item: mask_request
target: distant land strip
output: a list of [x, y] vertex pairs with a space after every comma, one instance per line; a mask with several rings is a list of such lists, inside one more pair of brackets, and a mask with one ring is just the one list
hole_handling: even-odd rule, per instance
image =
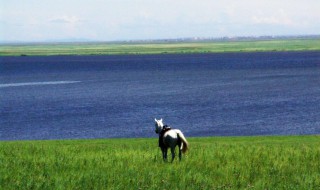
[[211, 53], [236, 52], [260, 52], [283, 51], [320, 51], [320, 38], [317, 38], [311, 39], [278, 39], [256, 40], [244, 40], [212, 41], [162, 41], [128, 42], [88, 42], [80, 43], [82, 42], [58, 43], [41, 43], [9, 44], [0, 44], [0, 56], [40, 56], [63, 55], [115, 55], [138, 54], [168, 54]]

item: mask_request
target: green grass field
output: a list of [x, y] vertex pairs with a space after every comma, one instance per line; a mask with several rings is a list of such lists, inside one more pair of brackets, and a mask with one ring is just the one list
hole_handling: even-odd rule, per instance
[[157, 146], [157, 139], [116, 139], [82, 140], [36, 141], [24, 141], [0, 142], [0, 189], [135, 189], [242, 189], [320, 189], [320, 136], [293, 136], [271, 137], [221, 137], [199, 138], [189, 138], [190, 150], [180, 163], [177, 159], [172, 163], [163, 163], [160, 151]]
[[0, 45], [0, 56], [9, 56], [32, 55], [106, 55], [129, 54], [155, 54], [178, 53], [207, 53], [230, 52], [245, 52], [268, 51], [320, 51], [320, 38], [315, 39], [303, 39], [277, 40], [253, 41], [255, 40], [247, 41], [234, 41], [212, 42], [174, 42], [162, 43], [72, 43], [50, 44], [36, 44], [4, 45]]

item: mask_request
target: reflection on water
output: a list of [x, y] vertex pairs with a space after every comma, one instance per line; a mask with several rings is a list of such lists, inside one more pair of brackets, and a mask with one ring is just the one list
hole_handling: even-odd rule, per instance
[[0, 88], [11, 87], [27, 86], [42, 85], [53, 85], [64, 84], [68, 84], [77, 83], [81, 81], [48, 81], [46, 82], [33, 82], [17, 83], [12, 83], [4, 84], [0, 84]]

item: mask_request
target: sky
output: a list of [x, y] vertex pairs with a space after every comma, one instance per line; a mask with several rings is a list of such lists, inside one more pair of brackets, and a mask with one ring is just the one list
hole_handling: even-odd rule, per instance
[[131, 40], [168, 39], [196, 37], [207, 38], [232, 37], [236, 36], [291, 35], [320, 35], [320, 0], [198, 0], [0, 0], [0, 42], [6, 41], [39, 42], [46, 41], [79, 40], [108, 41]]

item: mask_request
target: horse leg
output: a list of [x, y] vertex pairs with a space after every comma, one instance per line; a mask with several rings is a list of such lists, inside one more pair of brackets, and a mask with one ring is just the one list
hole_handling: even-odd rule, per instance
[[165, 159], [164, 148], [161, 147], [161, 149], [163, 160]]
[[165, 161], [167, 161], [167, 148], [165, 148]]
[[182, 159], [183, 146], [185, 146], [181, 140], [180, 139], [179, 150], [179, 156], [180, 162]]
[[163, 147], [160, 149], [162, 150], [163, 160], [166, 161], [167, 161], [167, 148]]
[[173, 162], [175, 157], [175, 147], [171, 147], [171, 152], [172, 158], [171, 162]]
[[163, 147], [161, 147], [161, 149], [163, 160], [165, 160], [165, 151]]

